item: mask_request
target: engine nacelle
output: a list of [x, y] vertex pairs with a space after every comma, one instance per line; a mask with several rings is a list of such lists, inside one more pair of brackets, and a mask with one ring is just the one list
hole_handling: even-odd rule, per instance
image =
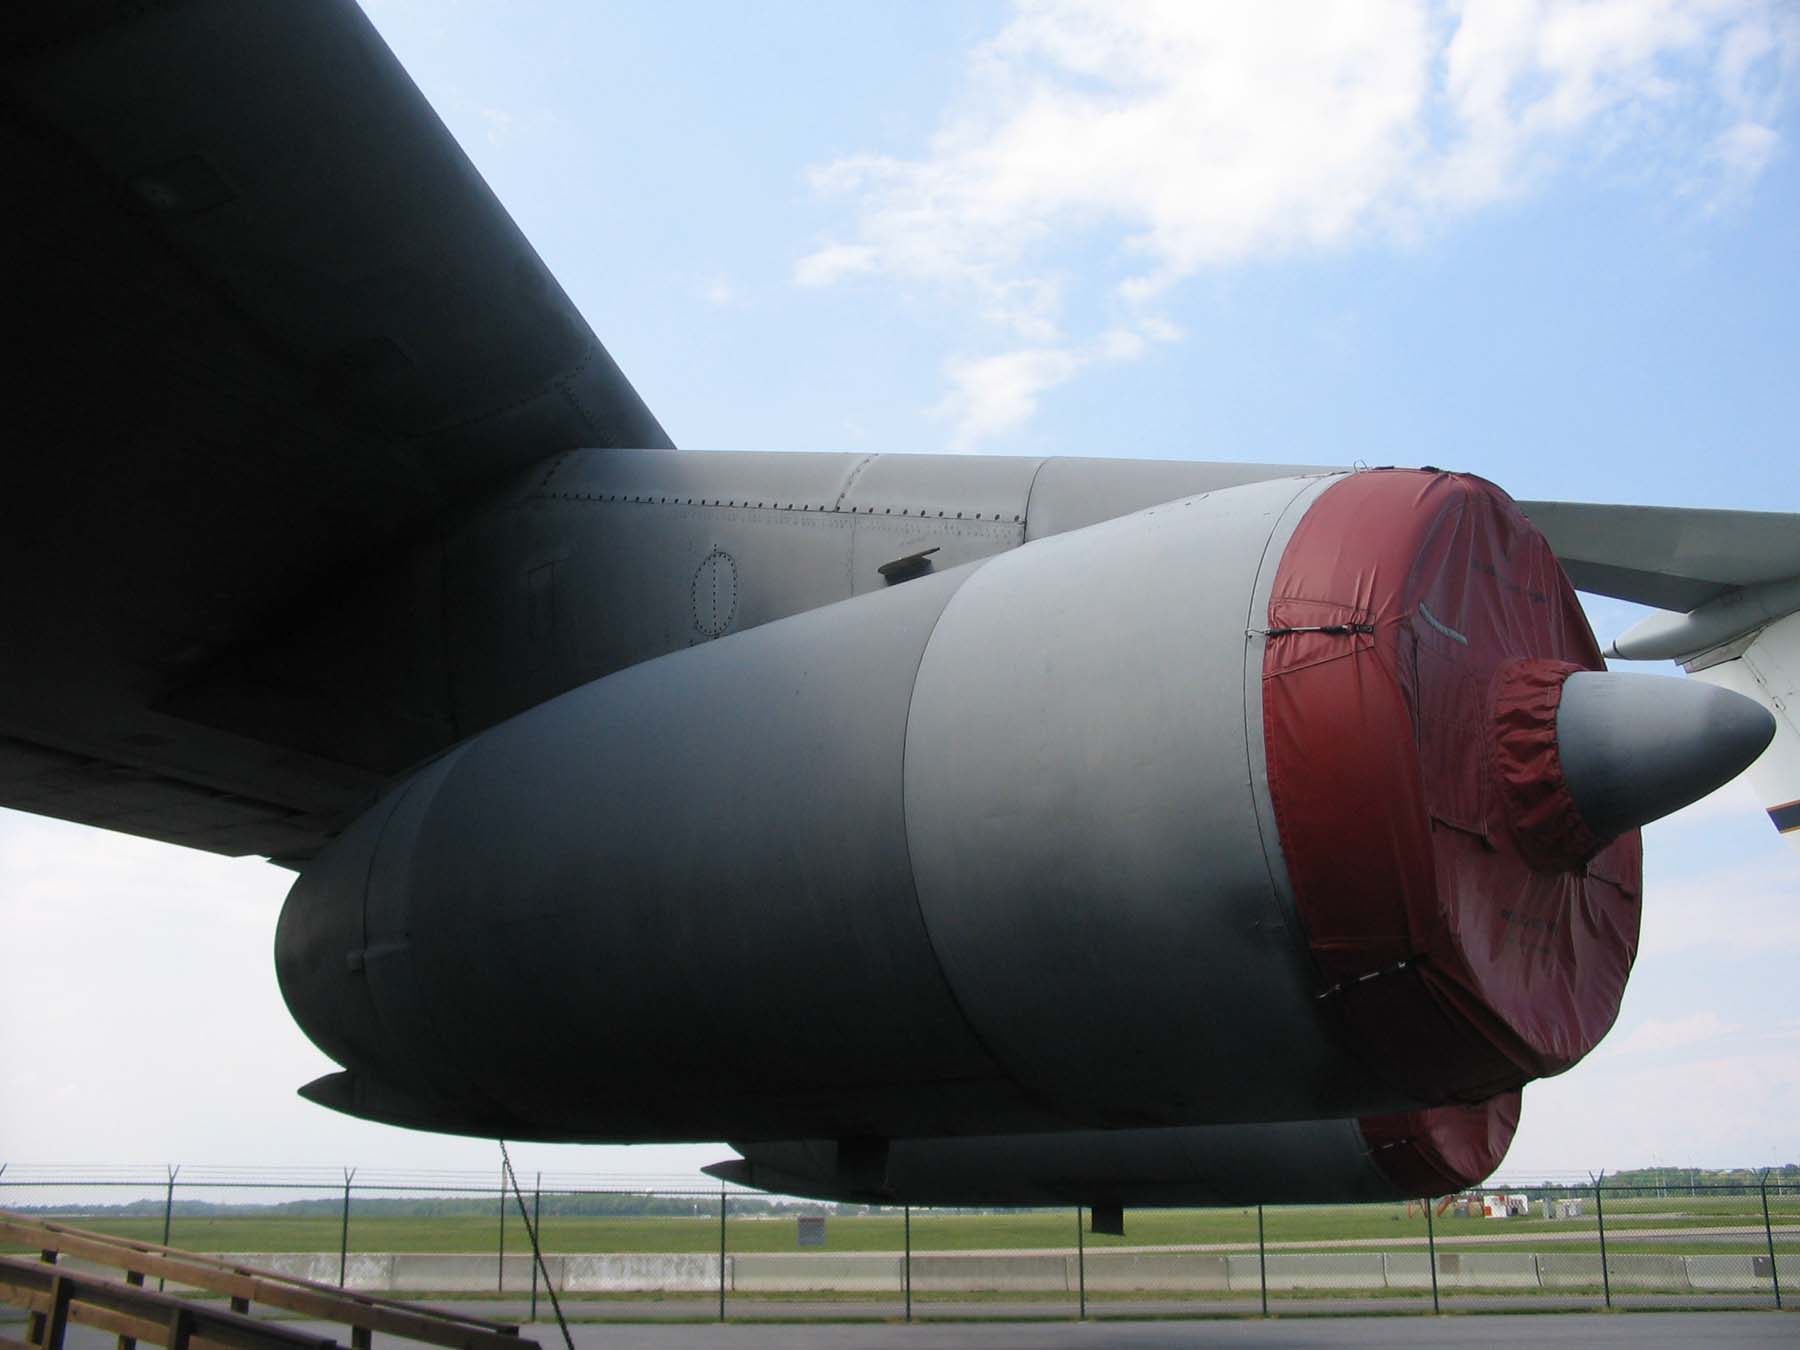
[[1609, 843], [1586, 832], [1555, 758], [1557, 697], [1566, 674], [1602, 662], [1551, 551], [1503, 494], [1480, 480], [1431, 472], [1381, 471], [1263, 481], [1167, 504], [650, 661], [555, 698], [470, 740], [411, 775], [308, 866], [288, 898], [276, 944], [281, 988], [302, 1028], [349, 1071], [308, 1086], [316, 1100], [379, 1120], [494, 1137], [606, 1140], [885, 1138], [1363, 1116], [1485, 1098], [1574, 1063], [1612, 1023], [1637, 942], [1637, 833]]
[[1329, 1120], [891, 1141], [876, 1179], [859, 1178], [836, 1140], [741, 1143], [742, 1158], [703, 1169], [723, 1180], [786, 1195], [855, 1203], [933, 1205], [1083, 1205], [1101, 1208], [1379, 1202], [1451, 1194], [1481, 1182], [1500, 1164], [1517, 1128], [1521, 1094], [1510, 1093], [1487, 1102], [1351, 1120]]

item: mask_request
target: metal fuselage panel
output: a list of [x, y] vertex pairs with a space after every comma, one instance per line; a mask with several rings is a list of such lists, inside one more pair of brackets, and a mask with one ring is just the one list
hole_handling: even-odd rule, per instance
[[972, 456], [585, 450], [565, 455], [460, 523], [446, 542], [447, 618], [455, 720], [464, 735], [580, 684], [646, 660], [889, 585], [881, 567], [931, 549], [914, 575], [943, 570], [1173, 498], [1292, 473], [1286, 466]]
[[[355, 586], [329, 588], [283, 616], [265, 641], [239, 650], [166, 701], [184, 718], [391, 779], [449, 746], [560, 693], [636, 664], [892, 584], [882, 567], [920, 553], [912, 579], [1177, 497], [1295, 473], [1290, 466], [1006, 457], [588, 449], [547, 460], [363, 569]], [[365, 796], [341, 825], [373, 800]]]

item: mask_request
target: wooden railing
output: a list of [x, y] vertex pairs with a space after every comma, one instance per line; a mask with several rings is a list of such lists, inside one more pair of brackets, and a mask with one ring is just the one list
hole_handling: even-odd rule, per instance
[[[252, 1304], [280, 1309], [306, 1318], [348, 1326], [353, 1350], [371, 1350], [373, 1332], [455, 1350], [539, 1350], [535, 1342], [518, 1337], [517, 1326], [424, 1308], [161, 1245], [88, 1231], [0, 1210], [0, 1247], [36, 1249], [40, 1260], [0, 1256], [0, 1300], [29, 1311], [29, 1344], [41, 1350], [61, 1350], [63, 1333], [71, 1321], [116, 1333], [120, 1350], [132, 1350], [138, 1340], [185, 1350], [192, 1339], [233, 1350], [319, 1350], [337, 1342], [248, 1317]], [[229, 1312], [145, 1289], [147, 1277], [229, 1298]], [[69, 1271], [59, 1263], [64, 1256], [122, 1272], [123, 1281]], [[0, 1350], [17, 1350], [23, 1343], [0, 1337]]]

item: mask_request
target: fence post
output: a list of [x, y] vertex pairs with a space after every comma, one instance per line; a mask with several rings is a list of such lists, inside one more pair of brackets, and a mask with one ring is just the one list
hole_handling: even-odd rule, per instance
[[[172, 1228], [172, 1204], [175, 1181], [180, 1165], [167, 1165], [167, 1183], [162, 1240], [163, 1247], [169, 1246]], [[164, 1288], [164, 1279], [159, 1276], [158, 1287], [160, 1293]]]
[[1598, 1177], [1590, 1176], [1596, 1201], [1597, 1223], [1602, 1270], [1605, 1305], [1609, 1310], [1612, 1306], [1610, 1291], [1610, 1275], [1606, 1244], [1602, 1187], [1604, 1176], [1604, 1169]]
[[[538, 1249], [541, 1254], [542, 1242], [541, 1205], [541, 1170], [536, 1173], [534, 1182], [533, 1227], [538, 1237]], [[535, 1322], [537, 1313], [538, 1269], [538, 1260], [532, 1262], [532, 1277], [530, 1301], [530, 1321]]]
[[351, 1184], [356, 1168], [345, 1168], [340, 1240], [340, 1267], [338, 1281], [338, 1288], [345, 1288], [347, 1267], [347, 1239], [351, 1197]]
[[1768, 1204], [1767, 1187], [1768, 1169], [1764, 1169], [1759, 1179], [1759, 1186], [1765, 1229], [1765, 1237], [1769, 1256], [1776, 1308], [1782, 1309], [1782, 1299]]
[[912, 1319], [912, 1285], [910, 1227], [910, 1205], [903, 1206], [903, 1238], [904, 1260], [903, 1275], [905, 1306], [905, 1320], [910, 1323]]
[[507, 1195], [507, 1171], [503, 1164], [499, 1186], [497, 1281], [496, 1288], [497, 1292], [503, 1292], [504, 1280], [505, 1236]]
[[719, 1197], [719, 1276], [718, 1299], [718, 1319], [722, 1324], [726, 1319], [726, 1281], [727, 1235], [726, 1225], [727, 1215], [727, 1194], [722, 1188]]
[[1264, 1219], [1264, 1209], [1260, 1203], [1257, 1207], [1259, 1274], [1262, 1316], [1268, 1317], [1268, 1289], [1267, 1285]]
[[1077, 1205], [1076, 1216], [1078, 1271], [1078, 1319], [1085, 1320], [1086, 1314], [1085, 1291], [1085, 1261], [1083, 1223], [1083, 1207]]
[[1434, 1220], [1430, 1198], [1422, 1200], [1425, 1211], [1428, 1233], [1428, 1257], [1430, 1268], [1434, 1315], [1441, 1312], [1439, 1295], [1438, 1272], [1435, 1249]]

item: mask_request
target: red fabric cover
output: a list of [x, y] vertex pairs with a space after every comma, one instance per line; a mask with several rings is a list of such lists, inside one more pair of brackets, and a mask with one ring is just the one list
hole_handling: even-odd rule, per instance
[[1602, 845], [1576, 808], [1561, 768], [1555, 723], [1565, 679], [1581, 667], [1569, 662], [1523, 658], [1503, 665], [1494, 677], [1495, 772], [1522, 856], [1543, 870], [1562, 871], [1584, 864]]
[[1403, 1196], [1427, 1198], [1454, 1193], [1482, 1181], [1499, 1166], [1515, 1134], [1521, 1107], [1521, 1094], [1515, 1091], [1475, 1104], [1457, 1104], [1408, 1113], [1360, 1118], [1357, 1123], [1374, 1163]]
[[[1558, 805], [1559, 770], [1530, 719], [1550, 717], [1566, 670], [1604, 668], [1594, 639], [1548, 544], [1501, 491], [1480, 478], [1430, 471], [1388, 470], [1351, 474], [1321, 493], [1301, 521], [1280, 560], [1271, 596], [1263, 671], [1264, 725], [1270, 793], [1300, 922], [1317, 967], [1320, 997], [1370, 1066], [1394, 1087], [1423, 1102], [1480, 1101], [1571, 1066], [1596, 1044], [1615, 1018], [1638, 940], [1641, 853], [1636, 831], [1605, 846], [1586, 867], [1552, 868], [1545, 860], [1573, 856], [1580, 839]], [[1506, 737], [1496, 723], [1495, 695], [1506, 698]], [[1331, 626], [1337, 633], [1281, 631]]]

